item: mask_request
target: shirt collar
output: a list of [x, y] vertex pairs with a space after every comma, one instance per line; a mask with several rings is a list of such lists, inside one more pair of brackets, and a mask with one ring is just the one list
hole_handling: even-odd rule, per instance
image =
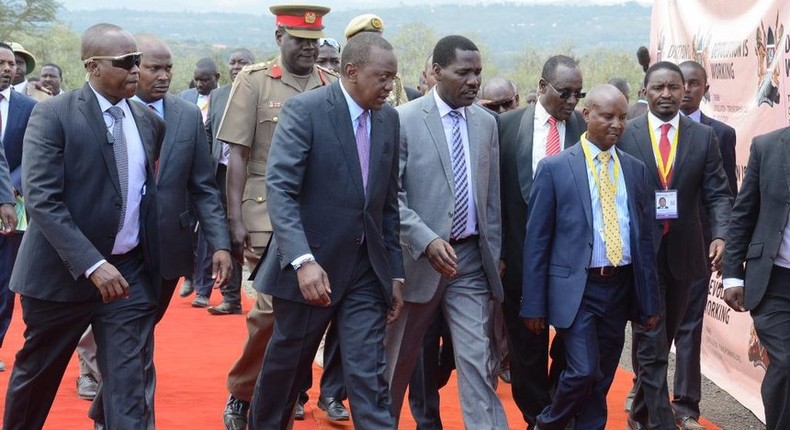
[[[596, 160], [599, 153], [604, 152], [599, 148], [591, 141], [587, 138], [587, 147], [592, 159]], [[613, 159], [616, 155], [615, 146], [612, 146], [607, 150], [610, 154]]]
[[365, 110], [360, 106], [358, 104], [351, 96], [347, 91], [343, 85], [342, 81], [341, 79], [340, 84], [341, 90], [347, 103], [352, 121], [356, 121], [359, 117]]
[[126, 99], [121, 99], [118, 103], [114, 105], [97, 91], [89, 82], [89, 86], [96, 96], [102, 113], [106, 112], [108, 109], [114, 106], [118, 106], [123, 110], [126, 117], [131, 117], [131, 111]]
[[[539, 124], [543, 125], [548, 123], [548, 121], [551, 116], [539, 100], [535, 104], [535, 117]], [[556, 120], [558, 124], [564, 121]]]
[[148, 103], [139, 98], [136, 94], [132, 99], [146, 106], [151, 106], [154, 108], [155, 112], [160, 118], [164, 119], [164, 99], [160, 99], [153, 102]]
[[438, 88], [434, 87], [433, 92], [434, 99], [436, 103], [441, 117], [448, 115], [450, 111], [455, 110], [459, 112], [464, 119], [466, 119], [466, 109], [463, 108], [453, 109], [439, 96], [438, 92]]
[[699, 123], [701, 122], [701, 110], [697, 109], [697, 110], [688, 115], [687, 116], [687, 117], [696, 122]]
[[15, 85], [11, 85], [15, 91], [22, 93], [24, 93], [26, 87], [28, 83], [28, 80], [26, 79], [20, 83]]
[[679, 112], [669, 121], [664, 121], [655, 116], [652, 112], [648, 111], [649, 122], [653, 128], [653, 130], [660, 130], [661, 124], [668, 123], [672, 125], [672, 130], [678, 130], [680, 114]]
[[0, 94], [2, 94], [4, 98], [4, 100], [9, 101], [11, 96], [12, 86], [9, 85], [9, 87], [2, 91], [0, 91]]

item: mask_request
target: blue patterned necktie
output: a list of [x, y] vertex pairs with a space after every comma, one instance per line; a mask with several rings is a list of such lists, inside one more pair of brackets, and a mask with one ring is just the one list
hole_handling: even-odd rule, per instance
[[113, 127], [112, 131], [113, 139], [113, 149], [115, 157], [122, 198], [121, 217], [118, 229], [119, 232], [123, 228], [127, 205], [128, 183], [128, 155], [127, 144], [123, 128], [123, 124], [124, 112], [119, 106], [113, 106], [107, 110], [113, 119]]
[[461, 114], [458, 111], [454, 110], [449, 112], [452, 122], [451, 161], [455, 194], [454, 216], [453, 217], [450, 235], [450, 239], [458, 239], [466, 229], [469, 214], [468, 213], [469, 189], [466, 161], [460, 127]]

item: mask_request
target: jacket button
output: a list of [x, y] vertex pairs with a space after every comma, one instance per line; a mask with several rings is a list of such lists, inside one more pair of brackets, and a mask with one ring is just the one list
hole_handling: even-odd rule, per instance
[[255, 201], [258, 203], [262, 203], [264, 200], [265, 199], [261, 196], [257, 196], [259, 197], [256, 197]]
[[278, 122], [279, 118], [276, 116], [272, 118], [273, 123], [274, 122]]

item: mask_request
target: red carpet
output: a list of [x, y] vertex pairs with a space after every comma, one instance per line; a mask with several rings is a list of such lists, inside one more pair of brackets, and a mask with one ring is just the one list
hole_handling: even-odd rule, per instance
[[[226, 372], [239, 353], [246, 333], [243, 315], [213, 317], [204, 310], [191, 308], [191, 300], [175, 297], [166, 316], [157, 328], [156, 345], [156, 358], [158, 381], [156, 402], [157, 428], [163, 430], [179, 430], [184, 429], [209, 430], [222, 429], [222, 412], [227, 396], [225, 385]], [[92, 429], [92, 423], [85, 415], [90, 402], [79, 399], [76, 394], [75, 383], [79, 370], [76, 355], [70, 363], [47, 422], [44, 429], [59, 430]], [[0, 411], [3, 410], [5, 394], [15, 352], [22, 346], [24, 325], [21, 318], [21, 309], [17, 301], [16, 311], [0, 357], [9, 369], [0, 375]], [[352, 429], [352, 423], [339, 423], [328, 421], [324, 412], [316, 407], [320, 367], [314, 369], [314, 384], [309, 393], [312, 400], [306, 405], [306, 420], [295, 423], [294, 430], [337, 429]], [[622, 409], [623, 401], [630, 386], [631, 373], [619, 369], [609, 397], [610, 418], [606, 429], [621, 430], [625, 428], [625, 414]], [[463, 428], [455, 378], [442, 391], [442, 417], [446, 430], [458, 430]], [[498, 390], [507, 412], [510, 428], [520, 430], [526, 428], [510, 394], [510, 385], [501, 383]], [[405, 410], [401, 429], [413, 430], [416, 426]], [[703, 425], [712, 430], [719, 428], [703, 419]], [[245, 311], [252, 307], [252, 300], [244, 300]], [[212, 297], [212, 304], [219, 303], [220, 296]]]

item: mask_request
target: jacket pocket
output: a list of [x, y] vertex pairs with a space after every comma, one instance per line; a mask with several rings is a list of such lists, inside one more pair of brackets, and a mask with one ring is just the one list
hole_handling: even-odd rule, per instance
[[557, 277], [568, 278], [570, 274], [570, 267], [567, 266], [549, 265], [548, 271], [548, 275]]
[[761, 243], [754, 243], [750, 244], [747, 250], [746, 256], [746, 260], [760, 258], [762, 255], [764, 243], [760, 242]]

